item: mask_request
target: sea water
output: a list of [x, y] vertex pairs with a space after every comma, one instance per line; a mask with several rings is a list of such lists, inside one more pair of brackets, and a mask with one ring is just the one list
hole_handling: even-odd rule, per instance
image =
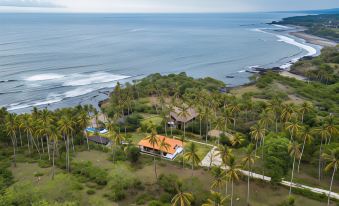
[[318, 46], [306, 44], [302, 39], [294, 38], [287, 34], [294, 28], [266, 24], [284, 17], [299, 15], [290, 13], [250, 13], [228, 14], [19, 14], [9, 13], [0, 15], [0, 107], [5, 105], [10, 111], [21, 112], [29, 111], [34, 106], [41, 108], [47, 107], [51, 109], [80, 104], [94, 103], [107, 97], [107, 93], [111, 90], [118, 81], [122, 82], [131, 81], [155, 73], [166, 74], [184, 72], [196, 78], [209, 76], [225, 82], [230, 86], [240, 85], [248, 82], [249, 73], [243, 72], [254, 66], [267, 68], [277, 66], [286, 68], [303, 56], [308, 55], [315, 55], [320, 52]]

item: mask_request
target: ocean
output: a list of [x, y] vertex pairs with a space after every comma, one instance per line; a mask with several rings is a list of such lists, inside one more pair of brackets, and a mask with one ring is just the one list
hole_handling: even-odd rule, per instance
[[[114, 86], [119, 81], [123, 83], [135, 79], [141, 78], [153, 73], [166, 74], [184, 72], [196, 78], [209, 76], [223, 81], [230, 86], [236, 86], [249, 82], [248, 78], [250, 74], [244, 71], [255, 66], [267, 68], [278, 66], [286, 68], [305, 55], [318, 55], [320, 47], [314, 45], [306, 44], [304, 40], [293, 37], [287, 33], [295, 28], [280, 26], [268, 25], [269, 22], [279, 20], [284, 17], [299, 15], [291, 13], [245, 13], [223, 14], [25, 14], [3, 13], [0, 16], [0, 106], [7, 107], [8, 110], [20, 113], [29, 111], [34, 107], [52, 109], [80, 104], [95, 104], [99, 101], [107, 98], [107, 94]], [[235, 76], [229, 79], [225, 76]]]

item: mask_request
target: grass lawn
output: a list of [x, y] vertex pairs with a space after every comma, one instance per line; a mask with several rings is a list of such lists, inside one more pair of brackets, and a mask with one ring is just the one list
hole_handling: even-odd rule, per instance
[[[82, 205], [121, 205], [121, 206], [133, 204], [136, 200], [137, 196], [143, 193], [143, 190], [135, 194], [128, 194], [125, 200], [115, 203], [112, 202], [103, 196], [105, 193], [110, 192], [109, 187], [113, 182], [114, 176], [118, 174], [123, 175], [124, 178], [135, 177], [143, 182], [145, 186], [145, 191], [156, 194], [160, 193], [155, 184], [154, 168], [152, 162], [152, 157], [144, 155], [142, 156], [141, 161], [138, 165], [132, 165], [128, 162], [119, 162], [115, 164], [107, 160], [110, 154], [94, 150], [88, 151], [78, 152], [73, 161], [90, 161], [96, 166], [104, 169], [108, 171], [110, 179], [107, 186], [101, 189], [95, 189], [95, 194], [89, 196], [86, 192], [89, 188], [87, 184], [83, 184], [84, 187], [81, 191]], [[251, 181], [251, 205], [256, 206], [274, 206], [283, 201], [288, 196], [288, 189], [283, 187], [272, 188], [269, 184], [258, 181]], [[50, 168], [41, 168], [35, 163], [18, 163], [17, 168], [12, 167], [11, 169], [16, 181], [23, 180], [30, 181], [38, 187], [42, 186], [50, 181], [50, 175], [49, 177]], [[157, 159], [157, 168], [158, 174], [174, 174], [178, 176], [182, 179], [186, 179], [191, 177], [192, 172], [189, 167], [182, 169], [180, 165], [164, 160]], [[247, 182], [241, 180], [234, 185], [234, 194], [235, 205], [245, 205], [247, 189]], [[212, 179], [210, 172], [205, 169], [199, 169], [194, 171], [194, 175], [198, 180], [198, 185], [208, 192]], [[327, 204], [296, 195], [296, 205], [318, 206], [322, 206]], [[43, 173], [41, 180], [37, 184], [37, 179], [33, 176], [36, 172]], [[57, 170], [57, 174], [64, 173], [60, 170]], [[228, 192], [230, 192], [231, 188], [228, 184]], [[55, 188], [55, 190], [60, 190], [60, 188]], [[224, 185], [222, 191], [225, 191]]]
[[150, 116], [145, 116], [143, 120], [142, 119], [141, 124], [149, 124], [151, 122], [156, 125], [161, 125], [162, 122], [162, 118], [158, 115], [148, 115]]

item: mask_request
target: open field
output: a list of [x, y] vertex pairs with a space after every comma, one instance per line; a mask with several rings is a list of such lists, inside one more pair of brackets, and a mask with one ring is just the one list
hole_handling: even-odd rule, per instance
[[[98, 151], [89, 151], [79, 152], [73, 161], [90, 161], [95, 165], [108, 171], [110, 178], [122, 172], [125, 177], [133, 176], [141, 180], [145, 186], [147, 191], [157, 191], [155, 184], [154, 170], [152, 163], [152, 158], [143, 156], [142, 160], [144, 164], [139, 167], [134, 167], [128, 163], [124, 162], [120, 162], [114, 165], [111, 161], [108, 161], [108, 154]], [[251, 205], [258, 206], [274, 206], [283, 201], [289, 192], [286, 188], [280, 187], [272, 188], [270, 185], [262, 183], [259, 181], [251, 181]], [[20, 180], [24, 179], [35, 184], [36, 187], [42, 187], [50, 182], [48, 175], [49, 168], [43, 169], [38, 167], [38, 165], [34, 163], [20, 163], [16, 168], [12, 168], [13, 173], [16, 180]], [[96, 193], [92, 195], [89, 195], [85, 192], [90, 188], [85, 184], [83, 184], [83, 188], [80, 192], [85, 205], [129, 205], [135, 202], [138, 196], [141, 192], [128, 197], [126, 200], [114, 204], [105, 198], [103, 194], [109, 191], [107, 187], [100, 189], [95, 189]], [[188, 168], [183, 169], [179, 166], [164, 160], [158, 160], [158, 174], [173, 174], [177, 175], [182, 179], [187, 179], [191, 178], [191, 170]], [[194, 171], [195, 183], [205, 191], [208, 192], [210, 183], [212, 178], [208, 170], [200, 169]], [[234, 191], [235, 205], [244, 205], [246, 196], [247, 186], [246, 181], [241, 180], [235, 184]], [[321, 206], [327, 204], [312, 200], [296, 195], [296, 205]], [[43, 174], [39, 183], [36, 182], [36, 178], [33, 174], [37, 172], [42, 172]], [[229, 184], [228, 194], [231, 190]], [[60, 190], [60, 188], [53, 188], [56, 190]], [[222, 190], [224, 192], [225, 188], [224, 186]], [[110, 181], [108, 185], [112, 184]]]

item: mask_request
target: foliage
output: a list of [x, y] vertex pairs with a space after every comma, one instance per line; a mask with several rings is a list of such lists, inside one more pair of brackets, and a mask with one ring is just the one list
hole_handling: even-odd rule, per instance
[[94, 166], [93, 166], [91, 162], [79, 163], [75, 162], [72, 166], [73, 166], [72, 173], [76, 175], [78, 175], [87, 178], [87, 179], [96, 183], [99, 185], [106, 185], [107, 183], [107, 175], [108, 175], [106, 171], [98, 167]]
[[265, 152], [265, 156], [266, 156], [264, 160], [265, 168], [267, 168], [268, 174], [268, 175], [272, 177], [272, 183], [275, 184], [280, 182], [282, 177], [287, 174], [288, 170], [289, 162], [289, 156], [287, 148], [289, 143], [288, 139], [282, 137], [282, 135], [271, 134], [266, 137], [266, 139], [264, 148]]
[[127, 156], [128, 160], [132, 163], [137, 163], [139, 160], [141, 153], [140, 155], [140, 151], [138, 147], [129, 147], [127, 150]]

